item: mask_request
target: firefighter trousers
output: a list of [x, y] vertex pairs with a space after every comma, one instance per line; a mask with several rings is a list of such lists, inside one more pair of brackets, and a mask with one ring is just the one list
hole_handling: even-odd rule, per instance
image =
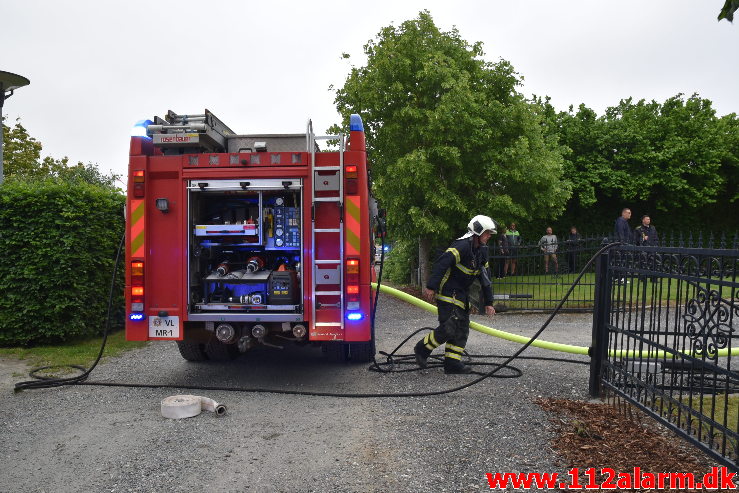
[[450, 303], [438, 300], [438, 317], [440, 324], [434, 331], [426, 335], [417, 345], [418, 349], [427, 357], [437, 347], [446, 343], [445, 354], [445, 365], [450, 365], [454, 366], [461, 365], [462, 354], [466, 345], [469, 334], [469, 311]]

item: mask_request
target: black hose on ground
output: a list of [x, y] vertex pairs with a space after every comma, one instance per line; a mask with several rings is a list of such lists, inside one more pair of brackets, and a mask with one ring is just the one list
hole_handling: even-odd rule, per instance
[[[101, 360], [107, 340], [108, 333], [110, 329], [112, 306], [114, 295], [114, 291], [117, 274], [121, 259], [121, 255], [125, 241], [125, 234], [123, 234], [119, 243], [116, 255], [109, 293], [106, 322], [103, 334], [103, 338], [100, 349], [96, 358], [92, 365], [88, 369], [78, 365], [57, 365], [43, 366], [34, 369], [28, 374], [36, 380], [20, 382], [15, 384], [14, 391], [17, 392], [34, 389], [55, 387], [69, 385], [82, 384]], [[64, 378], [51, 378], [38, 375], [38, 372], [58, 367], [68, 367], [78, 369], [82, 371], [80, 375]]]
[[[486, 379], [495, 376], [503, 367], [512, 370], [513, 374], [497, 375], [498, 378], [512, 378], [521, 376], [522, 371], [508, 365], [519, 357], [541, 334], [560, 310], [587, 269], [601, 253], [617, 244], [613, 243], [605, 246], [598, 250], [585, 265], [553, 312], [530, 340], [512, 355], [505, 357], [504, 363], [485, 363], [495, 367], [486, 373], [478, 373], [478, 378], [464, 384], [451, 388], [426, 392], [376, 393], [345, 393], [289, 390], [252, 387], [233, 387], [180, 384], [157, 384], [87, 381], [86, 379], [99, 362], [102, 356], [109, 331], [113, 296], [116, 276], [120, 263], [120, 256], [125, 239], [122, 236], [116, 257], [109, 295], [107, 319], [101, 347], [97, 357], [91, 367], [78, 376], [66, 378], [52, 378], [36, 377], [36, 372], [50, 367], [36, 368], [30, 373], [36, 379], [15, 384], [15, 392], [26, 390], [56, 387], [68, 385], [81, 385], [138, 388], [166, 388], [259, 393], [352, 398], [417, 397], [440, 395], [456, 392], [477, 384]], [[387, 364], [405, 363], [411, 356], [395, 355], [398, 349], [419, 332], [429, 328], [422, 328], [411, 334], [390, 353], [383, 353], [388, 359]], [[371, 369], [384, 372], [389, 370], [380, 369], [380, 365], [376, 362]], [[576, 360], [556, 359], [571, 363], [584, 363]], [[373, 310], [372, 321], [374, 326], [374, 313], [377, 301], [377, 296]], [[381, 260], [385, 257], [383, 248]], [[472, 357], [480, 358], [484, 356], [481, 355]]]

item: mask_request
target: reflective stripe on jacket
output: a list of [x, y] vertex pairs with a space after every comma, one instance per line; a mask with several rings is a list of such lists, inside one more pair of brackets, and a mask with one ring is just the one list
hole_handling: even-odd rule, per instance
[[437, 300], [448, 302], [463, 308], [467, 307], [469, 287], [475, 280], [479, 278], [483, 293], [485, 305], [492, 305], [492, 287], [487, 273], [488, 259], [488, 251], [487, 246], [481, 245], [476, 249], [472, 248], [473, 238], [466, 238], [461, 240], [456, 240], [436, 261], [433, 266], [431, 275], [427, 283], [427, 288], [435, 291]]

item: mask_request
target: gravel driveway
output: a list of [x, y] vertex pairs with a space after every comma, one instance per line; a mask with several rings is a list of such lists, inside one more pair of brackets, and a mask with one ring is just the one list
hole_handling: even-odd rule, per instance
[[[524, 372], [518, 379], [489, 379], [471, 388], [448, 395], [420, 398], [348, 399], [255, 393], [179, 391], [170, 389], [137, 389], [79, 386], [12, 393], [19, 363], [0, 363], [0, 492], [187, 492], [209, 490], [224, 492], [387, 492], [451, 492], [488, 490], [485, 472], [561, 472], [548, 445], [550, 434], [545, 413], [531, 401], [539, 396], [587, 399], [588, 366], [536, 360], [521, 360], [513, 363]], [[90, 379], [97, 381], [230, 385], [338, 392], [419, 391], [457, 386], [473, 377], [458, 375], [445, 376], [440, 369], [387, 375], [369, 372], [366, 365], [326, 363], [319, 348], [256, 349], [232, 362], [199, 364], [183, 361], [173, 343], [155, 343], [99, 365]], [[382, 294], [377, 320], [378, 348], [389, 351], [415, 328], [435, 325], [435, 316]], [[228, 405], [228, 413], [220, 418], [209, 412], [186, 420], [168, 420], [159, 416], [160, 399], [178, 393], [200, 393]], [[547, 340], [580, 345], [589, 345], [591, 314], [566, 314], [558, 316], [542, 337]], [[540, 314], [500, 314], [491, 321], [476, 315], [473, 320], [516, 333], [531, 335], [547, 316]], [[474, 353], [510, 354], [519, 346], [472, 331], [468, 349]], [[571, 357], [530, 347], [525, 355]]]

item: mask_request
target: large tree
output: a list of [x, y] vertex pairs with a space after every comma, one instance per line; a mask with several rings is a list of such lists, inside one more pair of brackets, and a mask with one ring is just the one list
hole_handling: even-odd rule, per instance
[[352, 112], [360, 113], [364, 120], [372, 166], [374, 193], [388, 211], [390, 233], [394, 238], [409, 241], [420, 240], [420, 259], [423, 281], [427, 278], [430, 251], [464, 230], [469, 219], [476, 214], [486, 214], [498, 220], [529, 219], [555, 216], [561, 212], [570, 194], [569, 183], [562, 180], [563, 153], [554, 136], [545, 137], [542, 127], [541, 107], [526, 101], [518, 91], [520, 80], [510, 63], [503, 60], [493, 63], [484, 60], [481, 43], [470, 44], [461, 38], [457, 30], [441, 32], [427, 10], [414, 19], [382, 29], [376, 37], [365, 45], [366, 65], [352, 68], [343, 86], [335, 92], [337, 108], [347, 121]]
[[718, 118], [709, 100], [694, 95], [688, 98], [680, 94], [662, 102], [627, 99], [608, 109], [600, 117], [592, 110], [581, 104], [577, 111], [562, 112], [554, 115], [548, 110], [548, 131], [558, 133], [562, 142], [572, 150], [566, 157], [567, 174], [573, 184], [573, 196], [563, 218], [592, 232], [607, 231], [623, 206], [630, 206], [637, 216], [648, 212], [656, 223], [681, 231], [699, 225], [705, 229], [737, 228], [737, 204], [736, 190], [737, 176], [737, 120], [734, 114]]
[[18, 119], [13, 127], [5, 126], [5, 117], [3, 117], [3, 134], [4, 174], [7, 176], [22, 174], [28, 176], [48, 175], [53, 171], [44, 166], [54, 164], [53, 161], [45, 161], [41, 160], [41, 156], [42, 144], [30, 135]]

